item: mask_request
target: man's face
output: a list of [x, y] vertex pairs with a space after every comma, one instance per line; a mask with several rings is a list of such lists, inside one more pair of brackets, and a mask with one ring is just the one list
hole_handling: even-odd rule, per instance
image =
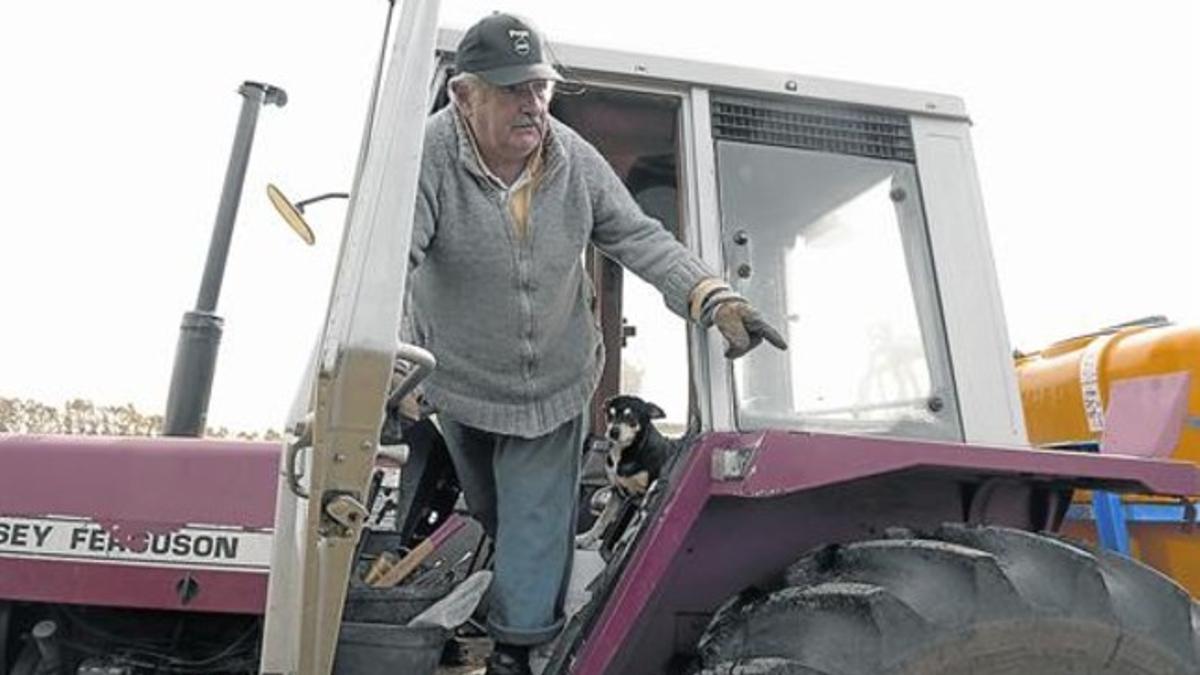
[[535, 80], [505, 87], [489, 86], [488, 90], [473, 96], [467, 113], [481, 151], [486, 159], [504, 162], [523, 162], [541, 143], [546, 132], [548, 107], [553, 89], [553, 82], [545, 80]]

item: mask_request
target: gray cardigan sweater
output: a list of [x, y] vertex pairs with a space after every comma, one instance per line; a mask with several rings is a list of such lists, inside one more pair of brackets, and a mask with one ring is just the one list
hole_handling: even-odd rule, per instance
[[669, 309], [686, 319], [689, 293], [698, 282], [715, 274], [677, 241], [660, 223], [644, 214], [599, 152], [570, 128], [552, 119], [546, 141], [543, 170], [531, 203], [525, 237], [518, 237], [502, 189], [484, 176], [464, 123], [449, 105], [427, 121], [410, 257], [409, 300], [404, 327], [405, 339], [432, 351], [439, 365], [423, 386], [426, 400], [441, 413], [461, 423], [492, 432], [531, 438], [545, 434], [583, 412], [598, 382], [604, 362], [604, 350], [591, 309], [594, 292], [582, 256], [589, 242], [661, 291]]

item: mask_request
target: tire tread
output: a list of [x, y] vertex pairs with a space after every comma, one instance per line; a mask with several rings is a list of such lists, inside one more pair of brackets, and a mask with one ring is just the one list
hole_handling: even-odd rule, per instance
[[980, 641], [991, 625], [1001, 632], [1036, 621], [1057, 635], [1086, 634], [1086, 645], [1064, 645], [1063, 654], [1085, 648], [1093, 659], [1138, 662], [1146, 674], [1200, 674], [1200, 608], [1174, 583], [1135, 561], [1061, 539], [1003, 527], [946, 524], [927, 534], [897, 529], [884, 539], [821, 547], [786, 568], [777, 586], [745, 593], [720, 608], [698, 646], [703, 675], [735, 673], [850, 675], [905, 672], [904, 663], [929, 660], [928, 655], [960, 642]]

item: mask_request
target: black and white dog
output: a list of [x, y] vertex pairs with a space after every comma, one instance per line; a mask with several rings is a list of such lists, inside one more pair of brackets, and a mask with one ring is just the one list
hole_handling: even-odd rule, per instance
[[623, 501], [644, 495], [651, 484], [659, 475], [676, 448], [676, 442], [663, 436], [653, 425], [653, 420], [664, 418], [665, 414], [658, 406], [635, 396], [619, 395], [606, 401], [606, 426], [605, 435], [609, 442], [605, 464], [605, 468], [611, 490], [603, 510], [591, 528], [576, 537], [576, 545], [582, 548], [592, 547], [598, 542], [612, 522], [619, 517]]

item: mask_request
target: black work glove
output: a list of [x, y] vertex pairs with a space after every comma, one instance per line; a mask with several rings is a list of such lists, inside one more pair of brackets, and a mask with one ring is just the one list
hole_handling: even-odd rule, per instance
[[782, 335], [762, 318], [759, 312], [743, 299], [739, 297], [729, 299], [719, 303], [713, 309], [712, 320], [726, 341], [725, 357], [732, 360], [741, 357], [759, 345], [764, 339], [780, 350], [786, 350], [788, 346]]

